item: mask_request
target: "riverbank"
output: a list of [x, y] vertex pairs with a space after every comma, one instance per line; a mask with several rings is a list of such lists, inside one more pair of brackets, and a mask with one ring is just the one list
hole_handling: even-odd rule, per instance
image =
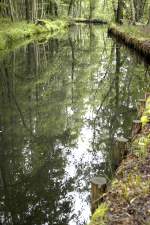
[[109, 34], [114, 36], [118, 39], [124, 42], [127, 46], [136, 50], [140, 53], [145, 56], [150, 56], [150, 27], [148, 26], [140, 26], [126, 25], [118, 26], [120, 25], [115, 25], [113, 24], [108, 28], [108, 32]]
[[68, 25], [66, 21], [56, 20], [57, 21], [43, 20], [39, 20], [42, 22], [38, 23], [38, 21], [36, 24], [30, 23], [26, 23], [28, 22], [24, 21], [13, 23], [7, 20], [3, 20], [0, 20], [0, 50], [4, 50], [12, 48], [12, 46], [19, 44], [20, 42], [32, 40], [36, 38], [40, 35], [43, 34], [54, 35], [64, 32], [65, 29]]
[[101, 197], [102, 202], [98, 209], [94, 213], [91, 220], [90, 225], [128, 225], [141, 224], [150, 225], [150, 97], [146, 96], [144, 100], [140, 101], [141, 103], [139, 113], [141, 116], [139, 122], [134, 125], [132, 131], [132, 139], [129, 151], [130, 152], [125, 160], [121, 164], [116, 173], [116, 177], [113, 181], [110, 188], [108, 188], [108, 192]]

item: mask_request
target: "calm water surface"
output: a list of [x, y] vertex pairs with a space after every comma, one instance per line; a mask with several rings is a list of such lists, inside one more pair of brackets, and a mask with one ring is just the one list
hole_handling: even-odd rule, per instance
[[0, 56], [0, 225], [83, 225], [89, 220], [90, 212], [90, 181], [93, 176], [104, 175], [109, 178], [113, 175], [114, 162], [112, 151], [115, 136], [129, 137], [131, 124], [136, 114], [136, 102], [150, 87], [150, 68], [139, 58], [107, 36], [107, 27], [78, 26], [71, 28], [70, 33], [61, 39], [41, 40], [16, 50], [6, 55]]

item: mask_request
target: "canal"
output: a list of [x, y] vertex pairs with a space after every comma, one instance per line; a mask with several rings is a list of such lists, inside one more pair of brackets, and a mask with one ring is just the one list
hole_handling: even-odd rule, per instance
[[107, 34], [107, 27], [82, 25], [71, 27], [66, 35], [48, 40], [43, 38], [6, 54], [0, 54], [0, 225], [84, 225], [89, 221], [90, 213], [90, 180], [95, 176], [104, 176], [109, 180], [113, 176], [116, 160], [112, 151], [115, 137], [130, 137], [132, 120], [136, 118], [136, 108], [137, 100], [142, 97], [145, 92], [149, 91], [150, 85], [150, 67], [144, 60], [111, 38]]

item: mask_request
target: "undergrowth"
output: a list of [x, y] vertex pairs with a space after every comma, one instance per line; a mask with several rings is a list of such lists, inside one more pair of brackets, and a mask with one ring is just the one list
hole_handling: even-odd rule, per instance
[[11, 21], [3, 19], [0, 19], [0, 50], [8, 49], [9, 48], [16, 42], [21, 40], [33, 38], [35, 36], [37, 36], [43, 33], [47, 33], [52, 34], [64, 31], [66, 26], [67, 26], [67, 22], [59, 20], [54, 21], [44, 20], [43, 19], [44, 24], [43, 26], [41, 25], [37, 25], [32, 23], [28, 23], [25, 21], [24, 21], [13, 23]]

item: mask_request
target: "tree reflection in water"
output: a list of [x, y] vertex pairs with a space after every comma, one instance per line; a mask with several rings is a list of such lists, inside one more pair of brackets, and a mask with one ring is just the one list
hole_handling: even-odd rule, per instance
[[24, 225], [35, 224], [80, 225], [87, 222], [90, 212], [90, 178], [96, 174], [104, 174], [110, 178], [113, 173], [113, 157], [112, 148], [115, 135], [128, 136], [132, 120], [136, 112], [135, 107], [137, 99], [149, 88], [149, 67], [140, 62], [125, 49], [108, 38], [105, 27], [79, 26], [71, 28], [69, 35], [62, 40], [54, 39], [50, 40], [46, 43], [33, 43], [14, 51], [0, 59], [0, 166], [0, 221], [2, 225]]

